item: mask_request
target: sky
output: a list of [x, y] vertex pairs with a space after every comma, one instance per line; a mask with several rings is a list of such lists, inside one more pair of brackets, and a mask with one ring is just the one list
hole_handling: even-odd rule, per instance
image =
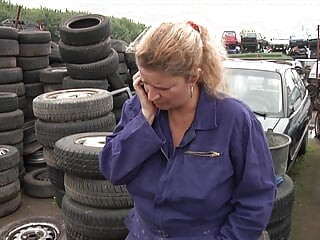
[[320, 24], [320, 1], [316, 0], [162, 0], [158, 1], [154, 0], [10, 0], [11, 3], [18, 4], [28, 7], [39, 8], [40, 6], [53, 9], [82, 11], [109, 16], [120, 17], [124, 17], [149, 25], [156, 25], [162, 22], [192, 20], [197, 23], [205, 25], [209, 30], [213, 36], [220, 37], [224, 30], [233, 30], [239, 33], [243, 29], [252, 29], [263, 34], [268, 38], [277, 37], [288, 37], [292, 35], [303, 35], [310, 34], [316, 37], [317, 24]]

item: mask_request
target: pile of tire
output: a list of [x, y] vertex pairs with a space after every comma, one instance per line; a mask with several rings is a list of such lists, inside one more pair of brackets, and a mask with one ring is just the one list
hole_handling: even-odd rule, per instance
[[64, 89], [63, 84], [63, 79], [68, 75], [67, 70], [67, 68], [62, 66], [63, 67], [49, 67], [40, 71], [40, 80], [43, 84], [44, 90], [45, 93], [55, 91]]
[[65, 195], [62, 201], [62, 214], [66, 225], [67, 239], [71, 240], [82, 239], [102, 239], [106, 240], [117, 239], [124, 239], [128, 233], [123, 221], [133, 206], [133, 202], [125, 186], [114, 186], [108, 181], [104, 177], [99, 170], [99, 165], [98, 156], [100, 151], [105, 144], [106, 136], [113, 133], [108, 132], [93, 132], [89, 133], [83, 133], [71, 135], [63, 138], [56, 142], [54, 149], [54, 156], [59, 167], [65, 171], [64, 186], [65, 184]]
[[65, 77], [63, 81], [63, 85], [65, 89], [80, 88], [98, 88], [107, 90], [109, 85], [108, 80], [108, 76], [114, 72], [115, 72], [118, 66], [118, 56], [116, 51], [111, 48], [110, 35], [110, 28], [109, 19], [103, 15], [93, 15], [75, 16], [63, 22], [59, 25], [60, 36], [59, 47], [60, 54], [67, 67], [69, 76]]
[[7, 145], [0, 145], [0, 218], [8, 215], [12, 213], [18, 209], [21, 204], [20, 186], [19, 177], [18, 179], [19, 173], [19, 165], [18, 167], [20, 161], [18, 149], [15, 147]]
[[[98, 15], [85, 15], [73, 17], [61, 23], [59, 27], [61, 39], [59, 42], [59, 49], [61, 57], [66, 64], [69, 76], [64, 77], [63, 82], [64, 89], [81, 88], [96, 88], [105, 89], [111, 91], [126, 87], [123, 79], [129, 77], [128, 69], [125, 64], [124, 54], [126, 47], [126, 43], [119, 40], [114, 40], [109, 37], [111, 33], [109, 20], [106, 16]], [[113, 96], [114, 100], [114, 106], [113, 111], [116, 117], [116, 121], [119, 121], [123, 104], [129, 97], [125, 91], [121, 93]], [[119, 65], [119, 57], [121, 62]]]
[[19, 155], [19, 178], [22, 184], [25, 171], [23, 159], [23, 134], [24, 116], [22, 111], [18, 107], [18, 96], [14, 93], [4, 92], [0, 92], [0, 145], [11, 145], [18, 149]]
[[56, 200], [59, 207], [65, 191], [63, 181], [64, 175], [64, 171], [57, 166], [55, 158], [53, 156], [53, 148], [56, 141], [63, 137], [77, 133], [86, 132], [113, 131], [116, 124], [114, 115], [111, 111], [113, 107], [113, 100], [111, 94], [106, 90], [89, 88], [87, 89], [73, 89], [61, 90], [42, 94], [34, 99], [33, 104], [34, 113], [37, 118], [35, 125], [36, 135], [38, 140], [44, 147], [44, 158], [48, 166], [49, 176], [50, 180], [54, 187]]
[[25, 106], [26, 102], [25, 95], [25, 87], [23, 81], [23, 76], [21, 68], [17, 67], [17, 56], [19, 56], [19, 44], [18, 39], [19, 35], [17, 30], [13, 28], [0, 26], [0, 92], [8, 92], [15, 93], [18, 97], [19, 109], [23, 110]]
[[278, 186], [278, 190], [276, 196], [276, 198], [270, 219], [266, 230], [268, 231], [271, 240], [286, 240], [290, 239], [291, 231], [291, 218], [294, 202], [294, 184], [292, 180], [289, 176], [285, 174], [283, 182]]
[[50, 41], [51, 49], [51, 54], [49, 56], [49, 65], [52, 67], [64, 67], [65, 65], [65, 64], [62, 59], [60, 53], [59, 49], [59, 45], [55, 42], [54, 41]]
[[51, 52], [51, 47], [50, 43], [51, 39], [51, 35], [49, 31], [39, 31], [23, 30], [19, 32], [19, 50], [18, 65], [23, 71], [23, 80], [25, 85], [26, 107], [24, 110], [25, 118], [25, 122], [35, 119], [32, 109], [32, 102], [35, 97], [43, 93], [43, 85], [40, 81], [39, 72], [49, 66], [49, 55]]

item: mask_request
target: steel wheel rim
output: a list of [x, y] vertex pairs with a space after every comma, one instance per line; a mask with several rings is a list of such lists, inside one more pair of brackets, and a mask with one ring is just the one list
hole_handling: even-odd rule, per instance
[[36, 223], [32, 223], [24, 224], [14, 229], [8, 233], [5, 239], [8, 240], [57, 240], [60, 234], [59, 230], [54, 224], [41, 222], [34, 222]]
[[0, 148], [0, 156], [6, 155], [9, 151], [9, 149], [5, 148]]
[[104, 136], [94, 136], [90, 137], [86, 137], [80, 138], [75, 141], [76, 144], [80, 144], [85, 146], [94, 147], [104, 147], [106, 142], [106, 137]]

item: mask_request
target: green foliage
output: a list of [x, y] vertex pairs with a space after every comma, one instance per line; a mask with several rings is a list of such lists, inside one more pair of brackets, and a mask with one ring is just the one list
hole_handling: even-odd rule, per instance
[[[73, 16], [87, 14], [90, 12], [80, 12], [70, 11], [66, 9], [66, 11], [57, 10], [53, 10], [46, 8], [41, 7], [39, 8], [22, 8], [20, 20], [28, 20], [32, 21], [36, 23], [39, 22], [44, 25], [45, 29], [49, 30], [52, 36], [52, 40], [57, 42], [59, 39], [59, 24], [63, 21]], [[111, 38], [123, 40], [129, 43], [135, 39], [138, 35], [146, 26], [140, 23], [136, 23], [129, 19], [125, 18], [121, 18], [109, 17], [112, 31]], [[18, 5], [14, 5], [4, 0], [0, 0], [0, 22], [6, 19], [15, 19], [17, 13]]]

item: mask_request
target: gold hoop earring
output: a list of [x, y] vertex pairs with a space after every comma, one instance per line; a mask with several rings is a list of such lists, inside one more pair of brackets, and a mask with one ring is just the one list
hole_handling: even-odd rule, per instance
[[190, 89], [190, 93], [191, 99], [193, 97], [194, 87], [195, 86], [191, 85]]

